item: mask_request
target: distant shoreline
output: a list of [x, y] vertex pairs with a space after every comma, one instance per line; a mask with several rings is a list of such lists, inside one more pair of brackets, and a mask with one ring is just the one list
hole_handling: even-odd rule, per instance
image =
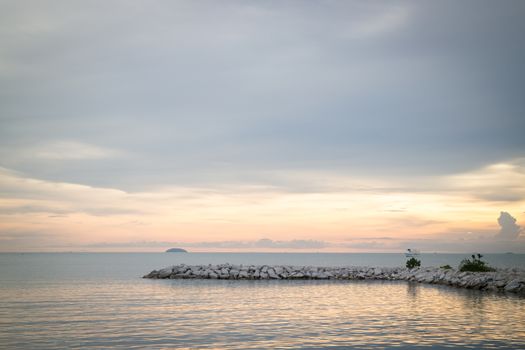
[[[396, 252], [342, 252], [308, 251], [229, 251], [190, 251], [184, 250], [188, 253], [195, 254], [336, 254], [343, 254], [366, 255], [374, 254], [379, 255], [402, 255], [402, 253]], [[77, 251], [0, 251], [0, 254], [63, 254], [61, 253], [69, 254], [76, 253], [81, 254], [86, 253], [99, 254], [103, 253], [114, 254], [162, 254], [167, 252], [167, 250], [159, 251], [92, 251], [88, 250], [84, 251], [79, 250]], [[463, 255], [470, 256], [473, 252], [422, 252], [421, 255]], [[488, 252], [480, 252], [484, 255], [525, 255], [525, 252], [521, 253], [511, 252]]]

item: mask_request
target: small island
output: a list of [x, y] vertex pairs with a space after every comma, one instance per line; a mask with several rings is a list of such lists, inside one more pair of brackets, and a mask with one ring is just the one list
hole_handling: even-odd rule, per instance
[[187, 250], [180, 248], [171, 248], [167, 250], [166, 251], [166, 252], [171, 253], [187, 253]]

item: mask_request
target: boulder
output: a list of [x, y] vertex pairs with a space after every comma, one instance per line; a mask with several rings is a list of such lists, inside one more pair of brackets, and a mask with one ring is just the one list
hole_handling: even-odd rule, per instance
[[302, 272], [299, 271], [294, 273], [290, 276], [293, 278], [302, 279], [306, 277]]
[[171, 275], [173, 271], [171, 267], [170, 268], [166, 268], [159, 271], [157, 277], [162, 279], [167, 278]]
[[521, 289], [522, 285], [523, 282], [517, 279], [513, 279], [515, 280], [512, 280], [505, 286], [504, 291], [509, 292], [517, 292]]
[[269, 278], [272, 279], [280, 279], [280, 278], [277, 274], [274, 269], [270, 268], [267, 273]]

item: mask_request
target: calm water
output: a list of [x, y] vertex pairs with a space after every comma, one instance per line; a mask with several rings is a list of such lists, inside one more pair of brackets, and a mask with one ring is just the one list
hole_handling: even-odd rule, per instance
[[[139, 277], [153, 269], [177, 263], [274, 263], [321, 265], [402, 265], [404, 258], [389, 254], [85, 254], [0, 254], [0, 348], [14, 349], [69, 348], [225, 348], [245, 349], [286, 348], [482, 348], [525, 349], [525, 299], [514, 296], [398, 282], [318, 281], [221, 281], [199, 280], [144, 280]], [[486, 257], [494, 266], [524, 266], [524, 255], [495, 255]], [[464, 257], [433, 254], [422, 256], [423, 261], [437, 261], [454, 265]]]

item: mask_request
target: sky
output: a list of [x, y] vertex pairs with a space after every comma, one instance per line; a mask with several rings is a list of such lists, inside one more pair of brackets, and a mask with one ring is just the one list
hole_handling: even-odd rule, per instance
[[96, 1], [0, 1], [0, 251], [161, 251], [176, 246], [196, 251], [397, 252], [416, 247], [424, 252], [525, 252], [525, 1], [512, 1]]

